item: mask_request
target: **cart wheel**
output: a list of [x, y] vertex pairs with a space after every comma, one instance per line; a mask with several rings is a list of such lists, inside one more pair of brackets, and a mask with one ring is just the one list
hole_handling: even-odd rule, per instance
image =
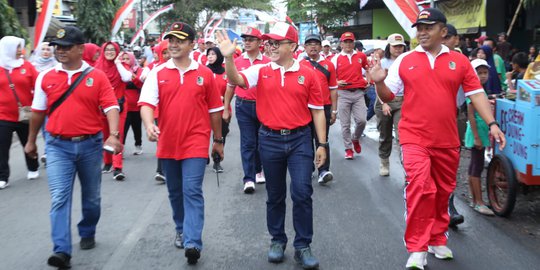
[[515, 205], [518, 184], [516, 178], [514, 169], [510, 160], [506, 156], [498, 154], [494, 156], [489, 165], [487, 174], [486, 185], [489, 202], [495, 214], [504, 217], [508, 217], [511, 213]]

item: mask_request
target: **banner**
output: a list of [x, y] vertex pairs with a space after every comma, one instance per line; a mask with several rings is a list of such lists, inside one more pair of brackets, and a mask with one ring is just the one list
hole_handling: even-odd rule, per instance
[[133, 46], [138, 38], [144, 38], [144, 31], [151, 22], [164, 13], [169, 11], [173, 9], [174, 8], [174, 4], [170, 4], [168, 5], [163, 7], [158, 10], [152, 14], [146, 19], [133, 37], [130, 43], [130, 46]]
[[127, 0], [125, 4], [116, 12], [115, 17], [112, 23], [111, 34], [111, 39], [114, 38], [120, 29], [124, 20], [127, 18], [133, 8], [134, 4], [135, 4], [135, 0]]
[[416, 37], [416, 29], [411, 27], [414, 22], [415, 22], [419, 12], [420, 12], [415, 0], [383, 0], [387, 7], [391, 12], [397, 21], [407, 33], [411, 39]]
[[33, 49], [35, 49], [42, 43], [44, 39], [51, 21], [55, 4], [56, 4], [56, 0], [44, 0], [42, 3], [41, 10], [35, 26], [34, 45]]
[[486, 27], [486, 0], [455, 0], [453, 1], [446, 1], [438, 3], [438, 8], [444, 13], [447, 18], [447, 22], [455, 26], [459, 34], [468, 33], [477, 33], [479, 27]]

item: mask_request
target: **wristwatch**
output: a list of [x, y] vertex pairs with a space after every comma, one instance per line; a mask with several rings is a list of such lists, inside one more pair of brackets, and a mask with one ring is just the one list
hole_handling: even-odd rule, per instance
[[493, 121], [489, 123], [488, 126], [490, 129], [492, 125], [498, 125], [496, 126], [500, 127], [499, 123], [497, 121]]
[[320, 147], [328, 147], [329, 145], [329, 143], [327, 142], [319, 142], [318, 145]]
[[224, 144], [224, 138], [222, 137], [220, 138], [214, 138], [213, 141], [215, 143]]
[[110, 136], [113, 136], [119, 139], [119, 131], [111, 131], [110, 134]]
[[337, 110], [334, 110], [330, 113], [335, 114], [339, 113], [338, 112]]

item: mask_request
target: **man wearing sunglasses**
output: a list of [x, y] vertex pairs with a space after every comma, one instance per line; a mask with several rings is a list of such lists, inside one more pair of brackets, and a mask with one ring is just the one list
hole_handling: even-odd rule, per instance
[[[235, 110], [240, 132], [241, 157], [244, 173], [243, 182], [244, 184], [243, 191], [248, 194], [255, 192], [255, 183], [261, 184], [265, 183], [265, 179], [262, 169], [258, 147], [258, 132], [260, 125], [256, 112], [256, 94], [254, 88], [246, 89], [229, 84], [224, 97], [224, 107], [223, 118], [226, 122], [230, 122], [231, 114], [229, 109], [233, 95], [236, 94]], [[243, 40], [245, 52], [239, 57], [233, 60], [237, 69], [241, 71], [246, 69], [251, 66], [258, 64], [265, 64], [270, 62], [270, 59], [262, 54], [259, 49], [262, 43], [262, 33], [256, 28], [249, 27], [241, 36]]]
[[311, 196], [313, 192], [311, 177], [314, 155], [311, 131], [309, 123], [313, 121], [319, 141], [316, 154], [317, 167], [321, 167], [326, 159], [326, 127], [322, 94], [318, 79], [313, 71], [292, 58], [298, 44], [298, 31], [285, 22], [277, 22], [268, 34], [261, 36], [270, 43], [272, 63], [256, 65], [239, 72], [232, 61], [236, 43], [229, 40], [225, 32], [220, 32], [217, 36], [220, 47], [226, 59], [226, 70], [229, 82], [243, 88], [256, 87], [257, 95], [256, 112], [261, 124], [259, 131], [259, 146], [262, 164], [267, 178], [266, 184], [267, 194], [267, 227], [272, 238], [268, 258], [268, 262], [279, 263], [284, 260], [284, 252], [288, 240], [285, 231], [285, 225], [287, 185], [286, 175], [288, 170], [290, 174], [290, 191], [293, 204], [293, 222], [296, 235], [293, 243], [295, 250], [294, 258], [305, 269], [312, 269], [318, 267], [319, 263], [310, 249], [313, 232], [313, 212]]

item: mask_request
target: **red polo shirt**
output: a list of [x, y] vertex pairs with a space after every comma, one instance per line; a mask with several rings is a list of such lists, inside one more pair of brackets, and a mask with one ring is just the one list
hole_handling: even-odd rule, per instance
[[338, 88], [335, 69], [333, 65], [329, 60], [325, 59], [321, 55], [317, 62], [323, 67], [328, 70], [330, 74], [330, 76], [328, 79], [325, 74], [310, 63], [310, 61], [303, 59], [301, 63], [314, 70], [320, 83], [322, 94], [324, 105], [331, 105], [332, 103], [330, 94], [330, 90], [333, 90]]
[[[235, 64], [238, 71], [242, 71], [254, 65], [261, 64], [266, 64], [270, 62], [270, 59], [260, 53], [259, 54], [256, 59], [252, 62], [250, 58], [248, 57], [247, 53], [244, 53], [240, 57], [235, 58]], [[235, 93], [238, 97], [249, 100], [256, 100], [256, 92], [254, 87], [249, 89], [245, 89], [240, 87], [236, 87]]]
[[257, 87], [257, 98], [256, 109], [258, 118], [263, 125], [275, 130], [284, 129], [293, 129], [304, 126], [310, 123], [312, 119], [310, 109], [324, 109], [320, 85], [316, 73], [310, 69], [295, 60], [293, 64], [286, 72], [283, 67], [272, 62], [268, 64], [255, 65], [239, 73], [246, 83], [246, 88]]
[[51, 114], [48, 113], [48, 108], [65, 93], [71, 85], [89, 65], [85, 61], [79, 70], [69, 71], [62, 68], [62, 64], [58, 64], [55, 68], [40, 73], [36, 81], [35, 94], [32, 106], [33, 111], [43, 112], [47, 111], [48, 119], [46, 130], [51, 133], [67, 136], [76, 136], [94, 134], [100, 132], [103, 128], [101, 120], [103, 113], [101, 108], [107, 111], [113, 108], [119, 108], [115, 94], [111, 85], [107, 77], [103, 71], [95, 69], [88, 74], [73, 91], [69, 97]]
[[367, 88], [367, 82], [362, 75], [362, 68], [367, 70], [368, 66], [368, 61], [366, 56], [364, 53], [355, 51], [351, 54], [347, 54], [342, 51], [341, 53], [337, 54], [333, 57], [331, 61], [336, 69], [337, 80], [344, 80], [349, 84], [343, 87], [337, 89], [341, 90], [363, 88]]
[[210, 69], [192, 60], [190, 65], [185, 72], [177, 68], [172, 59], [165, 63], [155, 68], [150, 72], [142, 88], [139, 102], [139, 106], [148, 106], [154, 108], [159, 104], [160, 113], [159, 126], [161, 132], [158, 141], [157, 157], [162, 158], [180, 160], [191, 158], [208, 158], [208, 154], [211, 130], [209, 113], [223, 111], [223, 106], [220, 93], [216, 86], [214, 75]]
[[[34, 90], [34, 86], [38, 73], [32, 64], [25, 60], [22, 66], [13, 69], [10, 73], [11, 80], [15, 86], [15, 90], [22, 106], [31, 106]], [[9, 80], [5, 73], [4, 68], [0, 68], [0, 121], [18, 122], [18, 105], [17, 100], [12, 90], [9, 86]]]
[[[219, 93], [220, 93], [221, 99], [223, 102], [224, 97], [227, 87], [227, 82], [228, 82], [226, 73], [219, 74], [215, 74], [214, 72], [215, 83]], [[232, 112], [232, 108], [230, 107], [229, 106], [229, 111]]]
[[456, 121], [456, 95], [461, 84], [466, 96], [484, 92], [476, 73], [466, 56], [458, 52], [450, 51], [445, 45], [437, 56], [433, 56], [420, 46], [414, 50], [399, 56], [389, 70], [385, 83], [394, 94], [403, 93], [404, 99], [399, 127], [400, 144], [417, 144], [425, 147], [442, 148], [460, 147]]
[[207, 56], [202, 52], [198, 50], [194, 51], [193, 50], [191, 57], [192, 55], [192, 59], [196, 61], [200, 64], [205, 65], [207, 64]]

